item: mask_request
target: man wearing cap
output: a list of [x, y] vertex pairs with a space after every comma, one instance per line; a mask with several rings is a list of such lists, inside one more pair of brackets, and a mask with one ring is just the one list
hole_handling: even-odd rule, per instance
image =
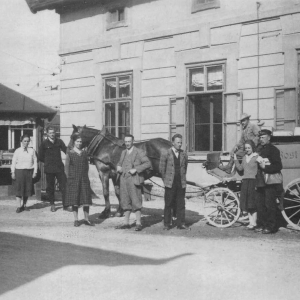
[[277, 229], [276, 215], [277, 207], [276, 200], [278, 196], [282, 194], [283, 190], [282, 183], [278, 184], [264, 184], [264, 173], [268, 174], [272, 174], [279, 173], [282, 168], [282, 163], [279, 150], [275, 146], [270, 143], [271, 135], [271, 131], [266, 129], [262, 129], [259, 133], [260, 144], [261, 146], [257, 160], [259, 167], [257, 175], [257, 191], [256, 195], [257, 199], [257, 226], [255, 230], [257, 232], [261, 232], [264, 234], [268, 234], [276, 232], [278, 228]]
[[230, 159], [229, 163], [225, 166], [219, 166], [220, 169], [223, 170], [228, 173], [231, 173], [231, 170], [234, 163], [233, 154], [234, 156], [234, 152], [240, 161], [245, 155], [244, 147], [244, 143], [248, 140], [252, 140], [255, 144], [255, 146], [257, 146], [259, 141], [259, 133], [260, 129], [258, 125], [251, 123], [250, 120], [251, 115], [246, 114], [248, 113], [243, 113], [239, 121], [240, 121], [242, 128], [242, 132], [241, 137], [239, 141], [230, 152]]

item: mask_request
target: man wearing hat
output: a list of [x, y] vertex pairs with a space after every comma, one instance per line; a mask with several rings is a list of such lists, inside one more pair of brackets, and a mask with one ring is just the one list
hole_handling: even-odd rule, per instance
[[259, 156], [256, 161], [259, 163], [259, 167], [257, 175], [257, 191], [256, 195], [257, 209], [257, 226], [255, 230], [257, 232], [261, 232], [264, 234], [268, 234], [276, 232], [278, 230], [276, 216], [277, 212], [277, 206], [276, 199], [284, 192], [282, 183], [269, 184], [265, 184], [264, 178], [264, 174], [272, 174], [279, 173], [282, 168], [282, 163], [280, 155], [280, 151], [273, 145], [270, 142], [272, 131], [264, 129], [259, 132], [259, 138], [261, 147], [259, 151]]
[[231, 157], [229, 163], [225, 166], [219, 166], [220, 169], [223, 170], [228, 173], [231, 173], [232, 167], [234, 163], [233, 155], [236, 154], [238, 159], [241, 160], [245, 155], [244, 147], [244, 143], [248, 140], [252, 140], [255, 144], [256, 147], [258, 144], [259, 139], [258, 135], [260, 130], [259, 126], [250, 122], [250, 119], [251, 115], [246, 114], [248, 113], [243, 113], [240, 118], [240, 122], [242, 127], [242, 132], [241, 137], [239, 141], [234, 147], [231, 151], [230, 154]]

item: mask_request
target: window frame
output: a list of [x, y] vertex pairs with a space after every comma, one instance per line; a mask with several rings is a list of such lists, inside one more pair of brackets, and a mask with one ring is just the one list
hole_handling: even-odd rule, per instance
[[[106, 30], [109, 30], [117, 28], [126, 27], [128, 26], [128, 8], [124, 6], [117, 6], [115, 7], [109, 8], [107, 12], [107, 23]], [[123, 10], [124, 15], [124, 19], [119, 21], [112, 21], [112, 13], [116, 11], [118, 11], [118, 15], [120, 10]]]
[[[188, 153], [195, 155], [196, 154], [206, 154], [212, 152], [218, 152], [223, 151], [224, 147], [224, 136], [225, 132], [224, 123], [224, 95], [226, 91], [226, 61], [222, 60], [217, 61], [202, 63], [194, 63], [186, 65], [186, 90], [188, 99], [186, 105], [187, 105], [186, 110], [188, 114], [188, 117], [186, 122], [187, 126], [187, 149]], [[193, 135], [195, 129], [191, 129], [191, 123], [193, 119], [191, 116], [193, 108], [192, 97], [197, 95], [218, 94], [222, 94], [222, 120], [221, 124], [222, 126], [222, 146], [220, 151], [215, 151], [211, 150], [203, 151], [193, 150], [193, 146], [195, 146], [195, 141]], [[216, 90], [207, 90], [207, 68], [215, 66], [222, 66], [223, 82], [222, 89]], [[190, 92], [190, 78], [191, 70], [198, 69], [203, 67], [204, 71], [204, 91], [196, 91]]]
[[[125, 72], [123, 73], [111, 74], [103, 76], [102, 75], [103, 99], [103, 114], [104, 126], [106, 123], [106, 104], [116, 104], [115, 113], [115, 121], [116, 137], [119, 137], [119, 133], [118, 129], [123, 126], [119, 126], [119, 118], [118, 120], [119, 112], [119, 103], [123, 103], [125, 102], [130, 104], [130, 123], [129, 130], [130, 128], [130, 133], [132, 133], [133, 125], [133, 73], [131, 72]], [[119, 96], [119, 78], [124, 76], [129, 76], [130, 78], [130, 95], [131, 96], [122, 98], [122, 97], [117, 97], [118, 95]], [[105, 89], [106, 79], [116, 78], [117, 83], [116, 87], [116, 98], [108, 98], [110, 99], [105, 98]], [[108, 128], [112, 128], [111, 126]]]
[[210, 9], [220, 8], [220, 0], [216, 0], [204, 3], [197, 3], [197, 0], [193, 0], [192, 5], [192, 7], [191, 12], [194, 13], [201, 11], [207, 10]]
[[[225, 92], [226, 88], [225, 82], [226, 83], [225, 73], [226, 69], [225, 62], [223, 61], [221, 62], [206, 63], [191, 65], [187, 66], [187, 85], [186, 83], [187, 91], [187, 95], [203, 94]], [[207, 87], [207, 68], [213, 67], [217, 67], [215, 66], [222, 66], [223, 82], [222, 89], [214, 90], [208, 90]], [[199, 68], [203, 68], [204, 72], [204, 90], [202, 91], [190, 91], [190, 76], [191, 72], [190, 71], [194, 69], [201, 69]]]

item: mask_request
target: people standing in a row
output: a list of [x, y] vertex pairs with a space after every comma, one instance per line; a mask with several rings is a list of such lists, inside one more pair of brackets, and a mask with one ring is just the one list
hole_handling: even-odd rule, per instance
[[261, 232], [265, 234], [273, 233], [278, 230], [278, 223], [276, 218], [277, 212], [277, 206], [276, 199], [281, 196], [284, 190], [283, 187], [281, 171], [282, 169], [282, 163], [279, 150], [270, 142], [272, 133], [270, 130], [264, 129], [260, 131], [259, 135], [261, 147], [259, 153], [260, 156], [257, 160], [259, 166], [257, 176], [257, 225], [256, 232]]
[[179, 134], [175, 134], [172, 138], [172, 142], [173, 146], [166, 152], [161, 155], [159, 168], [165, 187], [165, 193], [164, 198], [165, 202], [164, 215], [164, 230], [169, 230], [171, 227], [171, 213], [173, 207], [176, 211], [177, 223], [177, 229], [189, 229], [185, 224], [185, 202], [186, 180], [186, 175], [188, 163], [188, 158], [186, 152], [181, 151], [182, 143], [182, 136]]
[[125, 135], [125, 138], [124, 138], [126, 149], [122, 151], [120, 159], [117, 165], [117, 171], [120, 175], [120, 194], [121, 206], [124, 211], [125, 217], [125, 221], [123, 225], [117, 228], [122, 229], [129, 229], [130, 227], [129, 220], [130, 222], [130, 215], [132, 211], [135, 212], [136, 218], [136, 224], [135, 231], [142, 231], [141, 217], [142, 201], [142, 185], [144, 182], [144, 175], [143, 175], [146, 170], [151, 168], [151, 164], [149, 160], [144, 151], [137, 148], [133, 145], [134, 139], [134, 135]]
[[66, 176], [64, 170], [64, 165], [62, 161], [61, 155], [61, 151], [66, 154], [67, 148], [62, 140], [56, 137], [56, 132], [54, 127], [47, 127], [47, 137], [41, 144], [39, 148], [39, 160], [44, 163], [44, 171], [46, 175], [46, 181], [47, 185], [46, 190], [51, 207], [51, 212], [55, 212], [55, 178], [57, 179], [62, 196], [62, 201], [64, 210], [68, 210], [65, 205]]
[[12, 160], [11, 171], [11, 176], [14, 181], [15, 179], [16, 198], [18, 203], [18, 207], [16, 211], [18, 214], [26, 209], [26, 204], [29, 196], [32, 196], [33, 192], [33, 186], [32, 179], [37, 176], [37, 159], [35, 150], [33, 148], [29, 148], [30, 139], [29, 135], [24, 134], [21, 138], [21, 147], [17, 148], [14, 153]]
[[240, 199], [240, 206], [241, 210], [248, 213], [249, 221], [249, 225], [246, 227], [250, 230], [254, 230], [257, 225], [257, 211], [256, 182], [256, 178], [258, 169], [258, 165], [257, 161], [258, 155], [256, 152], [256, 148], [254, 142], [251, 140], [247, 140], [244, 146], [246, 155], [244, 156], [241, 165], [239, 162], [235, 153], [234, 156], [234, 160], [237, 170], [243, 172], [243, 176], [241, 188]]
[[74, 217], [74, 226], [76, 227], [80, 226], [78, 218], [78, 208], [83, 206], [84, 218], [84, 224], [90, 226], [96, 226], [91, 222], [89, 220], [89, 209], [92, 204], [92, 198], [89, 178], [88, 174], [89, 168], [88, 156], [86, 151], [82, 149], [82, 140], [79, 134], [75, 134], [71, 137], [74, 143], [74, 147], [68, 152], [66, 156], [65, 167], [65, 172], [67, 179], [65, 206], [71, 206], [73, 211]]

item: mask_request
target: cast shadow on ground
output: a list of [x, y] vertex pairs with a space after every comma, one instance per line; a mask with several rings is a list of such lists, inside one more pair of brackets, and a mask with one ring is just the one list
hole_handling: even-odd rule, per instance
[[166, 264], [174, 260], [185, 256], [192, 255], [192, 253], [187, 253], [162, 259], [155, 259], [139, 256], [125, 254], [118, 252], [105, 250], [89, 247], [80, 246], [73, 244], [53, 241], [4, 232], [0, 232], [1, 248], [0, 281], [0, 294], [13, 290], [42, 276], [66, 266], [79, 265], [104, 266], [113, 267], [127, 265], [159, 265]]

